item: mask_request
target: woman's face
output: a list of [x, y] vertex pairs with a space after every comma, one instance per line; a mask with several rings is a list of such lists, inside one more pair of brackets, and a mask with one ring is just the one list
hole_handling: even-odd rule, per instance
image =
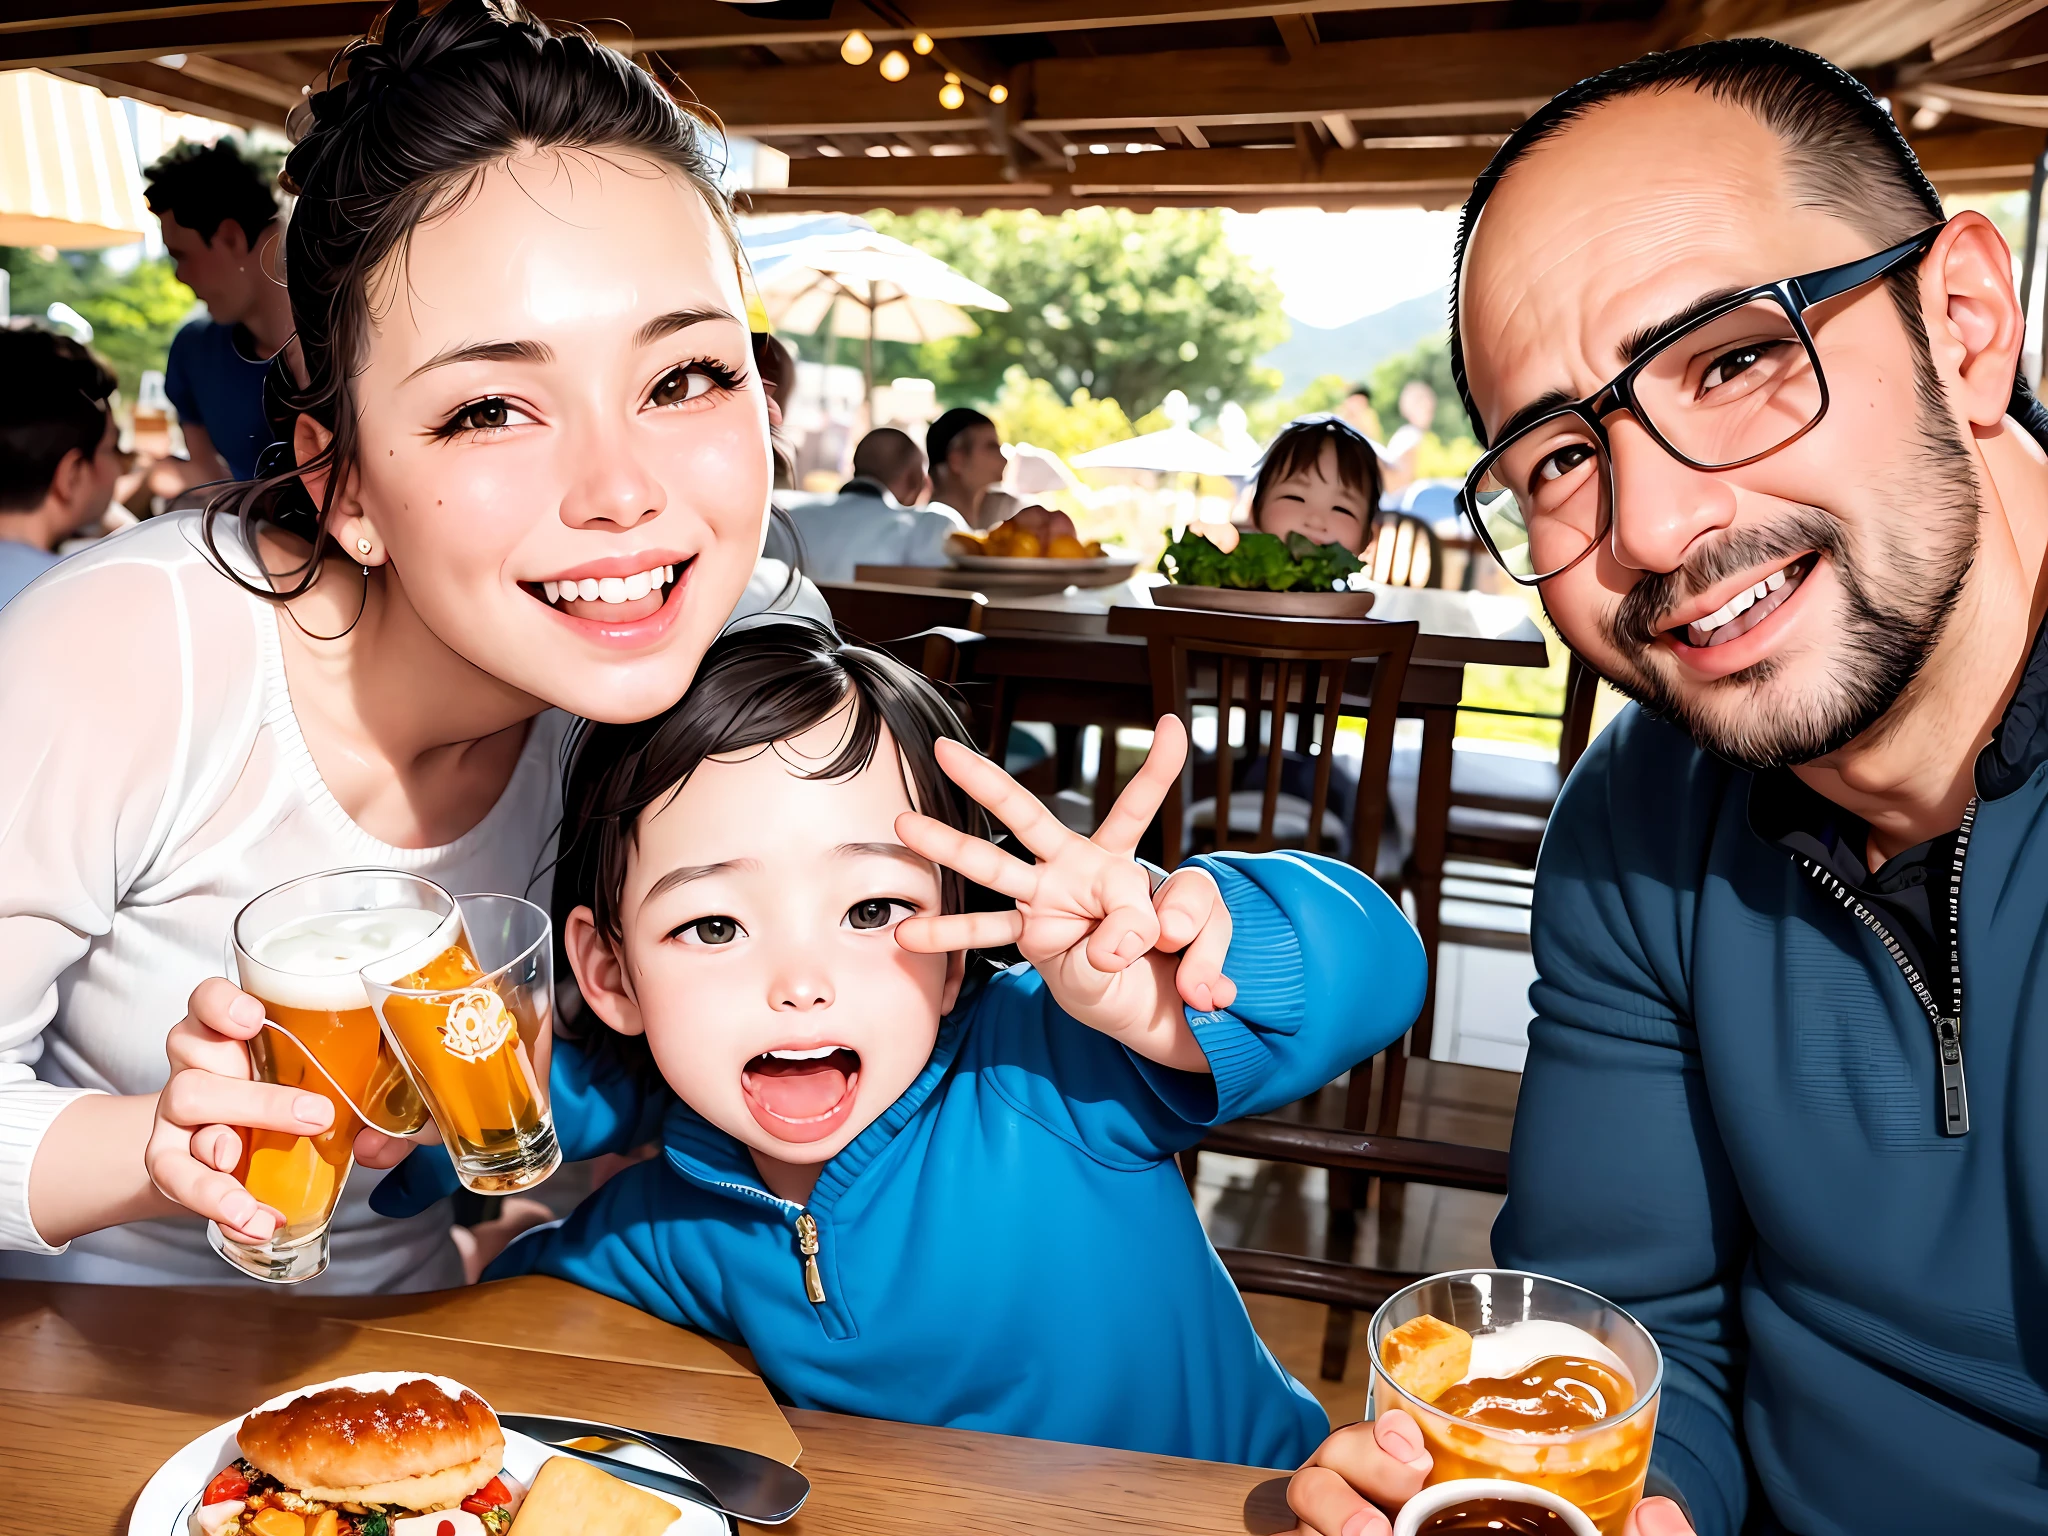
[[362, 444], [345, 544], [366, 535], [403, 584], [408, 601], [440, 640], [475, 666], [540, 699], [599, 721], [643, 720], [677, 700], [741, 594], [761, 547], [771, 472], [768, 426], [733, 257], [701, 194], [681, 175], [622, 152], [545, 150], [493, 166], [452, 210], [423, 224], [373, 281], [366, 364], [354, 382]]

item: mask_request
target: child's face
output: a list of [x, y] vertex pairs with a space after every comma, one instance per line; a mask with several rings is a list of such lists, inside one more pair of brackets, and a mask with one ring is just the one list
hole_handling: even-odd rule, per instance
[[895, 926], [904, 917], [941, 911], [941, 885], [936, 867], [903, 847], [894, 820], [912, 808], [897, 747], [885, 731], [868, 768], [849, 779], [813, 780], [799, 776], [832, 760], [850, 718], [844, 711], [797, 737], [743, 758], [706, 760], [677, 794], [640, 820], [621, 904], [624, 976], [586, 976], [589, 946], [570, 941], [586, 996], [612, 1027], [646, 1034], [664, 1079], [692, 1109], [751, 1148], [782, 1163], [814, 1164], [828, 1161], [902, 1094], [930, 1058], [940, 1019], [958, 993], [963, 957], [909, 953], [896, 943]]
[[1257, 514], [1259, 528], [1282, 538], [1297, 531], [1315, 544], [1337, 543], [1356, 555], [1364, 549], [1373, 511], [1368, 495], [1339, 481], [1335, 447], [1326, 444], [1315, 466], [1273, 482]]

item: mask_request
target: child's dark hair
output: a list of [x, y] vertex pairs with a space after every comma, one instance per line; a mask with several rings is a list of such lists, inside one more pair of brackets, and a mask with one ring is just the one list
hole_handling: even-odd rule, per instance
[[[571, 742], [551, 911], [559, 935], [574, 908], [590, 906], [599, 931], [616, 942], [622, 935], [619, 905], [639, 818], [671, 797], [707, 758], [767, 749], [811, 728], [841, 709], [850, 709], [849, 729], [838, 754], [808, 777], [833, 781], [858, 774], [871, 762], [885, 728], [897, 746], [910, 802], [921, 813], [977, 836], [989, 830], [980, 809], [939, 767], [934, 749], [941, 736], [972, 745], [954, 710], [926, 678], [885, 653], [845, 642], [809, 621], [782, 621], [754, 626], [723, 637], [708, 650], [684, 699], [652, 720], [628, 724], [579, 723]], [[644, 1040], [618, 1037], [586, 1016], [564, 1024], [564, 1032], [596, 1049], [615, 1050], [642, 1074], [654, 1072]], [[966, 909], [969, 892], [958, 874], [941, 868], [942, 909], [951, 913]]]
[[1335, 448], [1338, 483], [1357, 494], [1366, 504], [1361, 510], [1362, 522], [1369, 527], [1378, 510], [1384, 486], [1378, 454], [1369, 438], [1341, 418], [1328, 414], [1300, 418], [1286, 425], [1269, 444], [1261, 460], [1251, 506], [1251, 521], [1261, 527], [1261, 512], [1272, 486], [1294, 475], [1314, 471], [1320, 465], [1325, 445]]

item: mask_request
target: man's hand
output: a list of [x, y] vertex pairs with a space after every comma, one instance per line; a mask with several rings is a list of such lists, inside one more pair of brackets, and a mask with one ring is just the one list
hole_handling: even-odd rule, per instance
[[1177, 717], [1162, 718], [1147, 759], [1092, 839], [1075, 834], [999, 766], [959, 743], [940, 741], [937, 753], [942, 770], [1008, 828], [1039, 860], [1033, 866], [935, 819], [909, 812], [898, 818], [897, 832], [914, 852], [1016, 900], [1016, 910], [908, 918], [897, 928], [898, 942], [912, 951], [936, 953], [1013, 944], [1040, 972], [1054, 998], [1069, 1015], [1120, 1040], [1148, 1058], [1188, 1070], [1207, 1071], [1206, 1061], [1188, 1028], [1182, 1005], [1204, 1012], [1229, 1007], [1235, 987], [1221, 972], [1231, 937], [1230, 917], [1213, 878], [1200, 869], [1179, 870], [1153, 891], [1147, 871], [1134, 860], [1137, 844], [1167, 793], [1175, 791], [1186, 754], [1186, 732]]
[[[1369, 1423], [1354, 1424], [1333, 1432], [1289, 1482], [1288, 1503], [1299, 1522], [1293, 1536], [1391, 1536], [1393, 1515], [1423, 1488], [1433, 1464], [1414, 1419], [1403, 1409], [1394, 1409]], [[1693, 1529], [1673, 1500], [1651, 1497], [1635, 1507], [1624, 1529], [1624, 1536], [1693, 1536]]]

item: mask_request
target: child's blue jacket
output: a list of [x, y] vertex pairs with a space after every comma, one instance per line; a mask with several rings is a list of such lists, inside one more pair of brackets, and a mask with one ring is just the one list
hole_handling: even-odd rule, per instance
[[[1402, 913], [1366, 876], [1338, 861], [1296, 854], [1219, 855], [1197, 860], [1216, 877], [1234, 920], [1225, 972], [1238, 986], [1232, 1010], [1188, 1016], [1214, 1077], [1162, 1068], [1064, 1014], [1028, 966], [994, 976], [944, 1019], [928, 1066], [896, 1103], [825, 1166], [806, 1207], [765, 1190], [744, 1146], [665, 1095], [661, 1156], [613, 1177], [564, 1222], [517, 1240], [487, 1274], [550, 1273], [750, 1349], [767, 1379], [795, 1406], [1230, 1462], [1292, 1468], [1311, 1454], [1330, 1427], [1322, 1407], [1271, 1356], [1204, 1233], [1173, 1157], [1214, 1124], [1297, 1101], [1398, 1038], [1419, 1011], [1424, 953]], [[573, 1157], [626, 1146], [652, 1128], [629, 1084], [591, 1081], [587, 1057], [562, 1051], [552, 1074], [555, 1116]], [[796, 1223], [806, 1211], [816, 1221], [824, 1302], [808, 1301]]]

